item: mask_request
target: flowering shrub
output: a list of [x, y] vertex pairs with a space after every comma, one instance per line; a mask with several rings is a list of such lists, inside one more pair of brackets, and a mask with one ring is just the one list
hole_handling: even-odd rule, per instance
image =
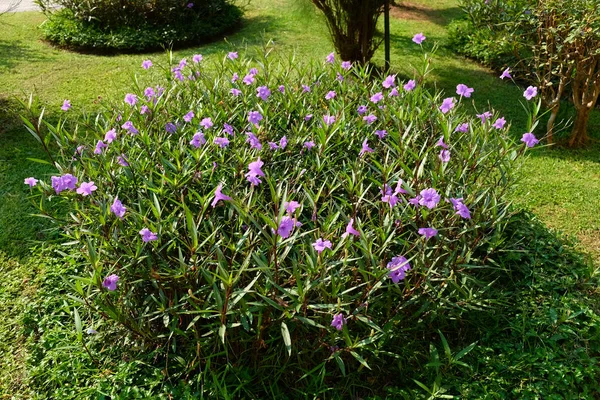
[[[459, 318], [467, 310], [485, 307], [485, 286], [479, 282], [486, 252], [493, 247], [511, 210], [503, 195], [512, 183], [515, 165], [527, 146], [508, 138], [506, 120], [488, 111], [471, 116], [461, 107], [466, 98], [477, 97], [477, 88], [459, 84], [456, 95], [444, 99], [424, 88], [421, 74], [404, 83], [392, 75], [381, 81], [373, 79], [368, 69], [338, 61], [331, 54], [323, 64], [303, 64], [274, 60], [272, 54], [252, 63], [232, 52], [210, 67], [198, 56], [166, 68], [167, 79], [126, 93], [114, 109], [80, 119], [76, 128], [65, 122], [47, 126], [60, 148], [59, 173], [47, 180], [28, 180], [42, 213], [54, 202], [64, 203], [71, 212], [59, 222], [75, 253], [84, 257], [83, 273], [74, 285], [82, 304], [89, 305], [93, 316], [117, 322], [128, 329], [136, 342], [167, 347], [181, 370], [241, 364], [271, 373], [274, 365], [295, 365], [288, 374], [297, 381], [299, 372], [337, 364], [342, 372], [396, 358], [410, 358], [404, 344], [406, 336], [422, 334], [424, 327]], [[78, 106], [70, 103], [61, 112], [68, 117]], [[159, 67], [147, 59], [142, 66], [151, 71]], [[533, 147], [534, 136], [522, 139]]]

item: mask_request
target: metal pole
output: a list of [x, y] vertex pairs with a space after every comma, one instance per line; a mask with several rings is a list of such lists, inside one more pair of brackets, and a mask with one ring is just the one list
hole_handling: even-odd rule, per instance
[[390, 7], [389, 0], [385, 0], [384, 11], [384, 36], [385, 58], [385, 71], [389, 70], [390, 66], [390, 14], [389, 16]]

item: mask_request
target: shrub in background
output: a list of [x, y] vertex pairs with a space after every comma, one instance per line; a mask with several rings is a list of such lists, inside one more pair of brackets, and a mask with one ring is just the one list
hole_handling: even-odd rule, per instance
[[[32, 195], [44, 214], [52, 203], [64, 203], [71, 213], [57, 219], [85, 273], [74, 278], [75, 299], [89, 308], [84, 320], [114, 321], [130, 332], [127, 341], [148, 349], [162, 348], [169, 371], [177, 376], [209, 372], [221, 377], [244, 375], [247, 368], [270, 382], [281, 382], [301, 392], [306, 376], [315, 376], [321, 383], [372, 368], [373, 377], [384, 374], [387, 363], [414, 364], [430, 351], [422, 336], [432, 328], [468, 321], [468, 311], [490, 307], [486, 295], [492, 285], [485, 278], [494, 271], [485, 268], [486, 254], [503, 241], [501, 233], [512, 212], [503, 194], [512, 186], [514, 169], [526, 146], [509, 139], [505, 120], [489, 111], [470, 117], [460, 105], [474, 90], [459, 84], [456, 96], [443, 99], [413, 81], [398, 83], [393, 75], [382, 81], [372, 81], [369, 70], [346, 62], [339, 64], [330, 55], [324, 65], [277, 61], [266, 55], [256, 62], [242, 61], [235, 51], [208, 69], [197, 55], [166, 70], [168, 78], [125, 94], [123, 103], [96, 116], [84, 116], [75, 127], [64, 121], [46, 127], [59, 146], [58, 174], [47, 181], [27, 180], [40, 191]], [[26, 123], [33, 134], [41, 120]], [[536, 140], [526, 133], [523, 140], [532, 146]], [[87, 327], [77, 318], [80, 335]], [[64, 113], [74, 112], [65, 100]]]
[[181, 46], [205, 41], [234, 28], [240, 21], [242, 13], [240, 9], [228, 0], [201, 0], [193, 2], [184, 2], [169, 0], [161, 0], [150, 2], [138, 0], [124, 2], [109, 0], [76, 1], [68, 0], [38, 0], [37, 2], [49, 19], [42, 25], [45, 38], [55, 44], [88, 50], [105, 51], [140, 51], [168, 46]]
[[580, 146], [589, 143], [587, 125], [591, 111], [595, 106], [600, 95], [600, 14], [598, 1], [590, 0], [547, 1], [527, 0], [497, 1], [463, 0], [462, 4], [468, 18], [454, 23], [451, 29], [451, 44], [458, 51], [496, 68], [512, 67], [518, 78], [534, 84], [539, 88], [545, 106], [550, 113], [546, 129], [548, 141], [552, 142], [561, 99], [566, 97], [572, 101], [576, 110], [573, 127], [568, 142], [569, 146]]

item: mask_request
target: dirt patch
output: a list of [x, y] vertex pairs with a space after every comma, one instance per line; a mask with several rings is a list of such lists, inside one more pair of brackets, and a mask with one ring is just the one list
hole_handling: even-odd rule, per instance
[[423, 21], [430, 21], [439, 24], [444, 24], [447, 20], [440, 14], [439, 10], [435, 10], [421, 4], [417, 4], [405, 1], [399, 1], [390, 7], [390, 15], [395, 18], [406, 20]]

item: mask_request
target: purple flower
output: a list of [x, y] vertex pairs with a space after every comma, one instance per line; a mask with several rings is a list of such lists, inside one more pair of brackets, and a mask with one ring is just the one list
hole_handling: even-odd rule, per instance
[[142, 105], [142, 107], [140, 109], [140, 114], [145, 114], [149, 112], [149, 107], [146, 105]]
[[114, 201], [110, 207], [110, 211], [115, 214], [118, 218], [123, 219], [124, 216], [126, 212], [126, 207], [124, 207], [122, 203], [118, 198], [119, 197], [115, 197]]
[[254, 174], [255, 175], [262, 176], [264, 177], [265, 175], [261, 168], [264, 164], [264, 162], [260, 160], [260, 156], [256, 161], [249, 163], [248, 168], [250, 173]]
[[146, 243], [151, 241], [155, 241], [158, 239], [157, 234], [153, 232], [150, 229], [146, 228], [141, 229], [143, 230], [138, 231], [142, 238], [142, 241]]
[[144, 90], [144, 94], [147, 99], [150, 99], [155, 96], [155, 91], [152, 87], [148, 87]]
[[510, 73], [510, 68], [506, 68], [502, 73], [500, 77], [500, 79], [502, 79], [507, 78], [512, 79], [512, 77]]
[[214, 137], [213, 143], [220, 146], [220, 148], [223, 148], [228, 146], [230, 142], [229, 141], [226, 137], [216, 137], [215, 139]]
[[463, 203], [461, 201], [456, 207], [457, 215], [460, 215], [462, 218], [469, 219], [471, 218], [470, 211], [467, 206]]
[[153, 66], [153, 64], [151, 60], [144, 60], [141, 65], [143, 69], [147, 69], [146, 70]]
[[127, 121], [120, 127], [128, 131], [131, 135], [135, 135], [139, 133], [140, 132], [136, 129], [131, 121]]
[[284, 85], [280, 85], [278, 88], [278, 91], [282, 93], [285, 93], [285, 87]]
[[249, 163], [248, 167], [249, 171], [245, 176], [252, 186], [256, 186], [261, 183], [259, 176], [265, 177], [265, 175], [261, 168], [264, 164], [264, 162], [260, 160], [260, 156], [257, 161]]
[[38, 181], [37, 179], [33, 177], [29, 177], [24, 179], [24, 184], [28, 185], [31, 187], [29, 188], [36, 186]]
[[304, 118], [305, 121], [310, 121], [312, 119], [313, 115], [311, 114], [307, 114]]
[[389, 91], [388, 97], [394, 97], [399, 96], [399, 94], [398, 89], [394, 87], [390, 92]]
[[351, 69], [352, 65], [352, 63], [348, 61], [344, 61], [341, 63], [341, 67], [346, 70], [347, 70]]
[[250, 143], [251, 148], [257, 149], [260, 150], [262, 149], [262, 145], [259, 140], [254, 134], [250, 132], [246, 132], [246, 134], [248, 137], [246, 141], [248, 143]]
[[422, 34], [424, 33], [418, 33], [417, 35], [416, 33], [412, 39], [413, 42], [420, 45], [426, 38], [427, 37]]
[[370, 114], [363, 117], [363, 120], [369, 125], [376, 121], [377, 119], [377, 118], [374, 114]]
[[388, 134], [386, 130], [376, 130], [375, 133], [379, 138], [379, 139], [383, 139]]
[[186, 114], [185, 114], [183, 118], [185, 122], [191, 122], [195, 115], [193, 111], [190, 111]]
[[357, 108], [358, 115], [362, 115], [366, 113], [368, 109], [367, 106], [363, 105], [362, 105]]
[[230, 92], [232, 95], [237, 97], [238, 96], [242, 93], [241, 90], [234, 88], [233, 87], [230, 91]]
[[439, 233], [438, 232], [435, 228], [427, 227], [429, 228], [420, 228], [418, 231], [419, 234], [423, 236], [426, 240], [430, 239], [430, 238], [435, 236]]
[[170, 134], [172, 134], [176, 132], [177, 127], [174, 123], [168, 122], [165, 126], [165, 131]]
[[268, 142], [269, 148], [272, 150], [277, 150], [279, 147], [277, 143], [273, 142]]
[[532, 133], [524, 133], [521, 139], [521, 141], [525, 143], [527, 147], [531, 148], [532, 147], [533, 147], [540, 142], [539, 141]]
[[71, 105], [70, 100], [64, 100], [63, 104], [60, 110], [67, 111], [71, 108]]
[[311, 90], [310, 86], [306, 85], [302, 85], [303, 91], [302, 89], [302, 93], [312, 92], [311, 91]]
[[328, 100], [330, 100], [336, 97], [336, 92], [334, 91], [330, 91], [325, 95], [325, 99]]
[[94, 191], [98, 188], [95, 186], [93, 181], [89, 181], [91, 182], [81, 182], [81, 183], [78, 189], [77, 187], [76, 193], [83, 195], [81, 196], [86, 196], [91, 195], [93, 191]]
[[254, 75], [254, 76], [258, 74], [258, 69], [256, 68], [252, 68], [249, 70], [249, 74]]
[[443, 142], [444, 137], [443, 136], [436, 142], [435, 147], [442, 147], [444, 149], [448, 149], [448, 146]]
[[190, 144], [196, 148], [198, 148], [202, 146], [202, 145], [206, 143], [206, 140], [202, 132], [199, 131], [194, 134], [192, 139], [190, 142]]
[[250, 111], [248, 117], [248, 119], [249, 123], [253, 124], [257, 127], [259, 123], [263, 118], [259, 111]]
[[184, 59], [181, 59], [179, 63], [178, 70], [180, 70], [184, 68], [187, 64], [187, 62], [186, 58], [182, 58]]
[[312, 245], [316, 251], [317, 251], [320, 255], [325, 248], [329, 248], [331, 251], [332, 247], [332, 243], [328, 240], [325, 240], [325, 241], [321, 238], [320, 237], [317, 241], [312, 244]]
[[501, 129], [505, 126], [506, 122], [505, 118], [501, 117], [496, 120], [492, 126], [497, 129]]
[[123, 153], [122, 155], [117, 157], [117, 161], [120, 165], [125, 167], [129, 166], [126, 156]]
[[308, 141], [303, 144], [303, 147], [309, 150], [315, 146], [315, 145], [314, 141]]
[[209, 129], [214, 125], [211, 118], [210, 117], [206, 117], [201, 120], [200, 125], [201, 126], [205, 129]]
[[346, 227], [345, 233], [341, 236], [344, 238], [350, 235], [359, 236], [360, 236], [360, 232], [356, 230], [353, 226], [354, 220], [352, 217]]
[[409, 92], [413, 90], [416, 86], [416, 81], [414, 80], [409, 80], [403, 87], [404, 90]]
[[528, 100], [530, 100], [537, 95], [537, 88], [532, 86], [529, 86], [524, 92], [523, 96]]
[[289, 202], [285, 202], [283, 205], [283, 206], [288, 214], [293, 214], [297, 208], [298, 208], [302, 205], [296, 201], [293, 201]]
[[335, 60], [335, 54], [336, 53], [332, 52], [326, 57], [326, 62], [329, 63], [333, 64]]
[[86, 332], [89, 335], [95, 334], [99, 333], [93, 328], [91, 327], [87, 329]]
[[289, 237], [295, 225], [296, 225], [294, 219], [288, 216], [283, 216], [276, 232], [277, 234], [278, 235], [284, 239]]
[[254, 83], [255, 81], [255, 75], [253, 74], [248, 74], [243, 78], [242, 82], [247, 85], [250, 85]]
[[211, 204], [212, 207], [214, 208], [220, 200], [227, 201], [233, 200], [232, 199], [232, 198], [222, 193], [222, 184], [219, 184], [216, 189], [215, 192], [215, 196]]
[[395, 86], [395, 81], [396, 75], [394, 74], [395, 75], [390, 75], [386, 77], [382, 83], [382, 86], [387, 89], [391, 88]]
[[270, 95], [271, 95], [271, 91], [269, 90], [267, 86], [261, 86], [257, 88], [257, 97], [261, 98], [263, 101], [267, 101]]
[[391, 186], [384, 184], [383, 188], [380, 188], [380, 192], [382, 196], [381, 201], [389, 204], [391, 208], [392, 208], [402, 200], [398, 196], [399, 193], [405, 194], [406, 192], [402, 187], [403, 180], [402, 182], [401, 178], [398, 182], [396, 187], [393, 192]]
[[445, 114], [449, 112], [455, 105], [455, 100], [452, 96], [452, 98], [447, 98], [443, 100], [442, 104], [439, 108], [443, 114]]
[[440, 197], [436, 190], [432, 188], [428, 188], [430, 189], [425, 189], [420, 192], [420, 197], [419, 204], [428, 208], [428, 209], [432, 209], [436, 207], [440, 200]]
[[456, 214], [461, 216], [462, 218], [469, 219], [471, 218], [470, 211], [467, 206], [463, 203], [463, 199], [461, 198], [451, 198], [449, 199], [453, 206], [454, 210], [457, 211]]
[[234, 60], [238, 58], [238, 53], [236, 52], [229, 52], [227, 57], [231, 60]]
[[344, 80], [344, 78], [342, 74], [338, 72], [336, 74], [336, 78], [339, 82], [343, 82]]
[[192, 7], [193, 9], [194, 3], [190, 3], [192, 2], [188, 3], [186, 7], [191, 9]]
[[343, 317], [343, 313], [339, 313], [334, 315], [331, 323], [331, 326], [335, 327], [340, 332], [343, 328], [343, 324], [344, 326], [347, 322], [346, 318]]
[[280, 139], [279, 146], [282, 150], [283, 148], [284, 150], [288, 143], [288, 142], [287, 138], [288, 137], [284, 136]]
[[194, 63], [198, 63], [202, 61], [203, 60], [203, 56], [200, 54], [195, 54], [192, 58], [192, 59]]
[[457, 87], [456, 93], [462, 97], [469, 98], [472, 96], [470, 95], [474, 92], [474, 88], [470, 88], [464, 84], [458, 84]]
[[408, 200], [408, 203], [416, 207], [418, 207], [422, 196], [418, 195], [417, 196]]
[[441, 151], [438, 157], [444, 163], [445, 163], [449, 162], [450, 158], [450, 151], [448, 150], [441, 150]]
[[368, 139], [365, 139], [362, 144], [362, 148], [359, 154], [359, 156], [363, 156], [366, 153], [372, 153], [374, 150], [368, 146]]
[[119, 280], [119, 277], [115, 274], [113, 274], [108, 276], [103, 280], [102, 285], [105, 288], [110, 291], [115, 291], [117, 287], [117, 284]]
[[336, 120], [335, 116], [329, 115], [324, 115], [323, 118], [324, 123], [328, 126], [329, 126], [335, 122]]
[[223, 128], [223, 132], [231, 136], [234, 136], [234, 131], [232, 126], [226, 123], [224, 123]]
[[379, 92], [371, 96], [370, 101], [376, 104], [383, 99], [383, 94], [380, 92]]
[[487, 111], [481, 114], [477, 114], [476, 116], [481, 119], [482, 123], [485, 123], [488, 119], [492, 117], [492, 113], [489, 111]]
[[95, 147], [94, 154], [100, 154], [102, 153], [102, 149], [107, 147], [107, 144], [100, 140], [99, 139]]
[[387, 265], [387, 269], [390, 269], [389, 275], [393, 282], [393, 283], [397, 283], [402, 280], [405, 279], [407, 271], [411, 270], [411, 266], [406, 258], [402, 256], [397, 256], [392, 258], [392, 259]]
[[469, 126], [469, 124], [468, 123], [464, 123], [459, 125], [455, 128], [455, 132], [461, 132], [465, 133], [468, 132]]
[[238, 79], [239, 81], [239, 75], [236, 73], [235, 72], [232, 76], [231, 83], [235, 83]]
[[138, 101], [137, 95], [129, 93], [125, 96], [124, 102], [130, 105], [130, 106], [134, 106]]

